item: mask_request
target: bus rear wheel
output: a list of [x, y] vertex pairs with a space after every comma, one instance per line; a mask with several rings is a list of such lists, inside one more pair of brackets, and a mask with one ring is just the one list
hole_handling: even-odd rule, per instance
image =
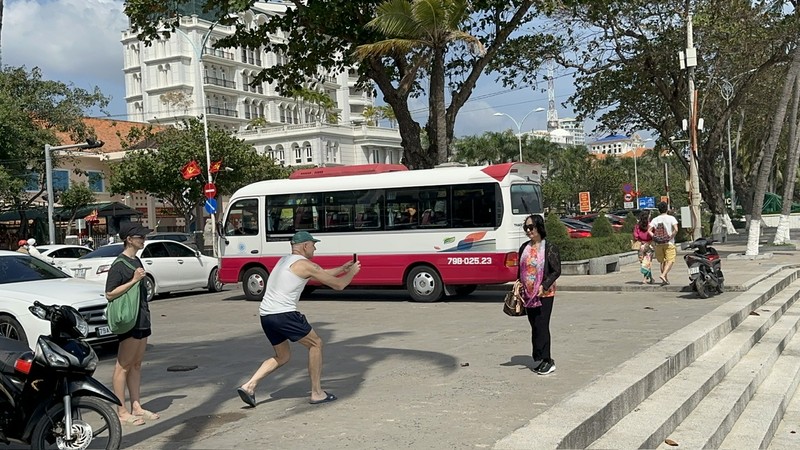
[[260, 301], [264, 295], [268, 276], [266, 271], [259, 267], [254, 267], [249, 269], [244, 273], [243, 280], [243, 289], [246, 300], [251, 301]]
[[409, 293], [413, 300], [419, 302], [436, 302], [442, 297], [444, 290], [443, 283], [438, 273], [432, 268], [428, 266], [417, 266], [410, 271], [406, 280], [406, 286]]

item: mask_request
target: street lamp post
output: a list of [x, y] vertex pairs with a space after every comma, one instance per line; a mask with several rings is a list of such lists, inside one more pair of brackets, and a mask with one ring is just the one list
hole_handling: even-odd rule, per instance
[[522, 144], [521, 127], [525, 120], [530, 115], [535, 112], [541, 112], [546, 109], [539, 107], [531, 111], [526, 114], [520, 122], [518, 122], [511, 116], [505, 113], [499, 113], [501, 112], [494, 113], [494, 116], [503, 116], [507, 117], [513, 121], [517, 127], [518, 131], [517, 136], [518, 140], [519, 154], [519, 162], [523, 162]]
[[48, 234], [49, 244], [55, 244], [55, 233], [54, 210], [54, 194], [52, 178], [52, 170], [53, 172], [51, 152], [54, 151], [70, 149], [87, 149], [98, 148], [104, 145], [103, 141], [91, 139], [87, 139], [86, 142], [74, 144], [58, 146], [52, 146], [48, 144], [44, 145], [45, 160], [47, 201], [48, 219]]
[[[175, 28], [180, 34], [186, 38], [194, 50], [197, 61], [197, 66], [196, 75], [199, 95], [201, 104], [204, 132], [204, 136], [207, 176], [207, 183], [213, 183], [211, 168], [210, 145], [208, 135], [208, 127], [206, 98], [204, 93], [203, 66], [203, 58], [206, 46], [214, 28], [219, 22], [219, 20], [212, 23], [207, 31], [202, 35], [199, 49], [195, 44], [191, 37], [179, 28]], [[210, 213], [212, 237], [212, 252], [214, 257], [218, 257], [217, 241], [216, 236], [216, 224], [215, 213]]]

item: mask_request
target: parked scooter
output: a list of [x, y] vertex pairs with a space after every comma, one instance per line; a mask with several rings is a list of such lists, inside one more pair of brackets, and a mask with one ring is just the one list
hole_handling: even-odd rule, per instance
[[715, 241], [711, 239], [700, 238], [683, 247], [689, 249], [695, 249], [694, 253], [685, 254], [684, 259], [688, 267], [690, 285], [700, 298], [708, 298], [711, 293], [722, 293], [724, 290], [724, 277], [721, 267], [721, 258], [715, 249], [709, 245]]
[[114, 393], [92, 377], [99, 359], [85, 339], [89, 327], [78, 311], [69, 306], [58, 305], [46, 306], [36, 301], [29, 309], [30, 313], [51, 323], [51, 335], [38, 337], [35, 352], [31, 352], [26, 343], [0, 337], [0, 443], [8, 444], [12, 442], [30, 444], [32, 449], [53, 448], [73, 450], [92, 448], [119, 449], [121, 441], [121, 426], [118, 416], [110, 404], [122, 405]]

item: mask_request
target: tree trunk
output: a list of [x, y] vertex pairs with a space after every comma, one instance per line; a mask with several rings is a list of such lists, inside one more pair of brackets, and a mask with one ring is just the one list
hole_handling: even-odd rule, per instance
[[800, 124], [798, 124], [798, 110], [800, 107], [800, 76], [798, 76], [795, 85], [792, 109], [790, 117], [789, 147], [787, 156], [786, 167], [784, 174], [784, 185], [782, 201], [782, 209], [779, 223], [773, 243], [778, 245], [785, 244], [790, 242], [790, 217], [793, 200], [793, 196], [797, 173], [797, 167], [800, 162]]
[[800, 47], [796, 47], [793, 51], [792, 62], [787, 73], [778, 105], [775, 110], [769, 137], [765, 145], [763, 157], [756, 182], [753, 204], [751, 211], [750, 226], [747, 245], [746, 255], [757, 255], [760, 236], [760, 226], [764, 197], [772, 167], [773, 161], [780, 137], [792, 91], [797, 77], [800, 72]]
[[430, 148], [427, 150], [436, 157], [435, 164], [446, 162], [448, 159], [448, 147], [446, 115], [445, 100], [445, 49], [443, 45], [442, 47], [436, 47], [432, 49], [432, 57], [430, 78], [429, 107], [429, 115], [426, 127], [430, 141]]

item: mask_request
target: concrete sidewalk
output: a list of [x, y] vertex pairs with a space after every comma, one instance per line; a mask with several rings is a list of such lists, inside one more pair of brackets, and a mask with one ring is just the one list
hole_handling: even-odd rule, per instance
[[[592, 291], [597, 292], [624, 292], [637, 291], [652, 292], [667, 291], [678, 292], [689, 291], [687, 269], [682, 256], [691, 252], [687, 250], [682, 250], [678, 246], [678, 255], [669, 276], [671, 284], [666, 286], [658, 285], [659, 262], [653, 261], [653, 271], [656, 283], [651, 285], [643, 284], [638, 263], [620, 266], [620, 271], [601, 275], [562, 275], [557, 282], [557, 290], [568, 292]], [[800, 264], [800, 252], [792, 249], [763, 252], [754, 259], [746, 259], [742, 258], [746, 248], [746, 242], [713, 243], [722, 258], [722, 269], [725, 276], [725, 291], [744, 292], [760, 281], [766, 278], [786, 264]], [[482, 289], [506, 291], [510, 284], [486, 286]], [[793, 241], [796, 247], [800, 247], [800, 242]]]

